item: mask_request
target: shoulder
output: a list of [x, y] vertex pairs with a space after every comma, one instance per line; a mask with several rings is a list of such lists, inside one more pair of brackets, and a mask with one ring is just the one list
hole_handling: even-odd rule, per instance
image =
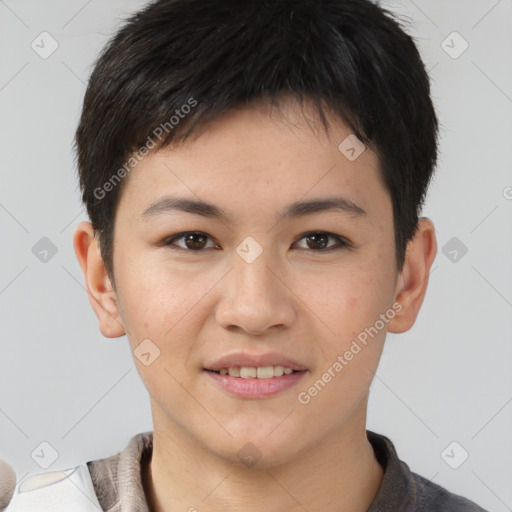
[[384, 470], [383, 482], [368, 512], [430, 512], [434, 511], [439, 512], [488, 512], [468, 499], [453, 493], [420, 475], [413, 473], [405, 462], [400, 460], [393, 444], [389, 438], [371, 431], [367, 431], [368, 439], [372, 445], [377, 459]]
[[442, 487], [415, 473], [410, 473], [415, 485], [417, 508], [417, 512], [428, 512], [435, 510], [438, 512], [487, 512], [475, 503], [464, 497], [453, 493]]
[[53, 512], [58, 509], [71, 510], [75, 512], [98, 512], [101, 508], [96, 496], [87, 465], [84, 463], [68, 469], [38, 474], [28, 478], [17, 484], [11, 501], [5, 512]]
[[105, 458], [88, 461], [67, 469], [42, 473], [27, 478], [17, 484], [12, 498], [5, 512], [53, 512], [63, 510], [77, 512], [97, 512], [101, 510], [117, 511], [126, 510], [136, 510], [140, 512], [148, 512], [141, 476], [141, 469], [152, 453], [152, 431], [134, 435], [120, 452]]

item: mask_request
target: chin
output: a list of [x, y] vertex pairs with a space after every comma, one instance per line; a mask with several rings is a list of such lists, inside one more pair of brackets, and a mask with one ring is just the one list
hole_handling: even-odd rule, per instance
[[302, 441], [304, 434], [292, 433], [288, 430], [283, 429], [279, 436], [276, 431], [271, 432], [276, 426], [275, 422], [273, 426], [262, 431], [249, 427], [228, 441], [226, 445], [218, 446], [216, 450], [211, 450], [218, 455], [243, 469], [256, 470], [265, 470], [278, 467], [296, 459], [304, 448]]

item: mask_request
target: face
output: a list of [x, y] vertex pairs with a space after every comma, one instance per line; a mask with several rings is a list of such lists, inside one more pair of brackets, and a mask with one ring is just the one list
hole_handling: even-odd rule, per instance
[[[151, 398], [155, 433], [164, 432], [202, 447], [220, 457], [236, 461], [239, 450], [250, 441], [268, 466], [293, 459], [300, 453], [315, 448], [364, 422], [368, 389], [380, 357], [389, 320], [396, 314], [397, 274], [391, 200], [379, 177], [377, 155], [367, 147], [354, 161], [337, 147], [352, 133], [348, 127], [333, 118], [331, 138], [306, 120], [294, 101], [283, 101], [280, 111], [270, 116], [267, 110], [256, 104], [224, 116], [195, 138], [149, 155], [139, 163], [124, 183], [115, 221], [114, 276], [120, 319], [135, 354], [146, 353], [134, 361]], [[177, 199], [208, 203], [214, 208], [178, 208]], [[337, 199], [337, 207], [325, 208], [297, 205]]]

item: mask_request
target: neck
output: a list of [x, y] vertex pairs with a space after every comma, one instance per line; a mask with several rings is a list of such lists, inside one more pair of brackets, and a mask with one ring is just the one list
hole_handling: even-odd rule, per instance
[[220, 512], [240, 510], [247, 512], [259, 511], [263, 508], [268, 512], [319, 510], [326, 512], [364, 512], [368, 510], [382, 482], [383, 471], [376, 459], [371, 445], [366, 438], [365, 419], [352, 428], [326, 437], [320, 446], [315, 446], [280, 465], [265, 469], [250, 469], [221, 458], [202, 447], [179, 431], [155, 428], [153, 436], [153, 456], [143, 469], [143, 481], [150, 512], [169, 512], [173, 510]]

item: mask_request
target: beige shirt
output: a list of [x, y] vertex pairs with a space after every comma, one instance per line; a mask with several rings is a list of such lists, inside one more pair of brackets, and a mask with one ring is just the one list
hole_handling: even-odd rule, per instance
[[[409, 467], [399, 459], [393, 444], [387, 437], [367, 430], [367, 436], [374, 449], [378, 461], [384, 469], [384, 477], [376, 497], [367, 512], [487, 512], [474, 503], [460, 496], [451, 493], [440, 486], [410, 471]], [[104, 512], [150, 512], [145, 496], [140, 469], [151, 459], [153, 432], [144, 432], [134, 436], [122, 451], [110, 457], [87, 462], [96, 494]]]

